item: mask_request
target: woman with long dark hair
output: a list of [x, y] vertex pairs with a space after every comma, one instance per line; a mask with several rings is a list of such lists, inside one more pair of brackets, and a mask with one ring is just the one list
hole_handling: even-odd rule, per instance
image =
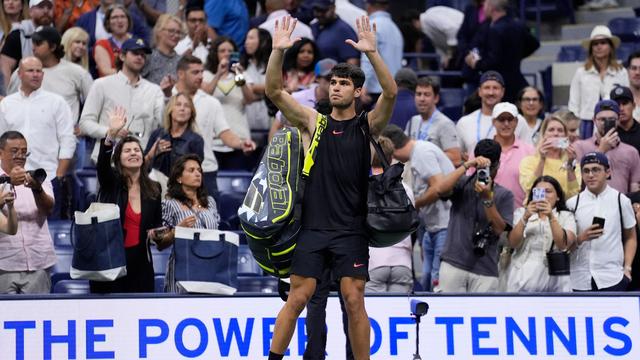
[[250, 128], [262, 130], [268, 129], [270, 124], [270, 119], [265, 101], [265, 73], [268, 59], [272, 49], [271, 33], [263, 29], [251, 28], [247, 34], [244, 47], [245, 51], [241, 59], [241, 65], [246, 69], [245, 73], [247, 80], [251, 83], [251, 87], [254, 94], [254, 101], [246, 104], [246, 110], [247, 120]]
[[[168, 184], [168, 190], [166, 199], [162, 201], [162, 218], [164, 225], [171, 229], [177, 226], [199, 228], [214, 230], [218, 228], [219, 218], [215, 201], [212, 197], [207, 195], [206, 187], [203, 183], [203, 176], [200, 158], [194, 154], [188, 154], [178, 159], [172, 168]], [[172, 249], [165, 279], [165, 292], [180, 292], [175, 283], [174, 273], [175, 254]], [[156, 242], [160, 251], [173, 245], [176, 233], [172, 230], [167, 232]]]
[[117, 107], [110, 115], [110, 125], [107, 133], [107, 137], [101, 140], [100, 149], [97, 165], [97, 174], [100, 187], [99, 196], [99, 202], [115, 204], [119, 205], [126, 257], [127, 275], [114, 281], [108, 282], [90, 281], [90, 288], [92, 293], [154, 292], [154, 271], [147, 240], [147, 232], [162, 225], [162, 210], [159, 184], [153, 181], [149, 177], [140, 142], [136, 137], [127, 136], [116, 141], [117, 133], [125, 127], [127, 120], [124, 108]]
[[[506, 279], [506, 291], [513, 292], [567, 292], [571, 291], [569, 276], [549, 276], [546, 254], [553, 246], [556, 251], [565, 251], [572, 247], [576, 239], [576, 223], [573, 213], [567, 209], [565, 195], [560, 185], [556, 179], [550, 176], [540, 176], [534, 182], [529, 192], [526, 207], [517, 209], [514, 213], [514, 220], [515, 224], [508, 236], [508, 246], [514, 250], [510, 263], [505, 272]], [[544, 193], [534, 200], [533, 192]]]
[[319, 51], [314, 41], [307, 38], [304, 38], [294, 43], [294, 45], [286, 51], [283, 61], [283, 79], [285, 88], [288, 92], [292, 93], [296, 91], [309, 88], [315, 80], [315, 66], [319, 59]]
[[536, 145], [541, 137], [541, 131], [540, 131], [544, 116], [544, 94], [538, 89], [531, 86], [527, 86], [520, 91], [517, 96], [517, 105], [520, 113], [526, 121], [530, 131], [532, 144]]

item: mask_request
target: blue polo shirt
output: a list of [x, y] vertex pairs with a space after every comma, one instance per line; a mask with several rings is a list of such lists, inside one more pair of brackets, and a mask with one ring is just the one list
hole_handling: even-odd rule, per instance
[[346, 62], [347, 59], [354, 58], [360, 59], [360, 52], [355, 49], [350, 45], [346, 44], [345, 40], [350, 39], [357, 42], [357, 35], [353, 29], [345, 22], [336, 16], [336, 20], [329, 24], [325, 25], [321, 25], [317, 22], [311, 25], [311, 29], [320, 53], [320, 58], [330, 58], [340, 62]]
[[231, 37], [239, 48], [243, 50], [245, 37], [248, 31], [249, 21], [249, 16], [247, 8], [243, 0], [205, 0], [204, 9], [208, 19], [208, 25], [212, 27], [219, 35], [223, 35]]

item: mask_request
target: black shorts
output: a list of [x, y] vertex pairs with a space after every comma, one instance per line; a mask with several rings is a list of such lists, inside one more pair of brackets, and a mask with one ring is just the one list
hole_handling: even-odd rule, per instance
[[297, 243], [292, 262], [291, 273], [296, 275], [315, 278], [319, 280], [323, 278], [323, 271], [326, 267], [330, 268], [335, 279], [343, 277], [358, 277], [368, 280], [368, 262], [369, 258], [368, 239], [365, 233], [336, 230], [309, 230], [303, 229], [298, 237]]

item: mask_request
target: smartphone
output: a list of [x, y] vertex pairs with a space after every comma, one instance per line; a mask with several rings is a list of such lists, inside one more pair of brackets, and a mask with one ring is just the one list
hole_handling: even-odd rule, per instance
[[532, 191], [532, 201], [542, 201], [546, 199], [546, 189], [542, 188], [533, 188]]
[[236, 64], [240, 62], [240, 53], [238, 52], [232, 52], [229, 59], [229, 65], [231, 69], [235, 63]]
[[600, 217], [593, 217], [592, 225], [598, 224], [597, 225], [602, 229], [604, 229], [605, 221], [605, 219]]
[[605, 135], [612, 129], [616, 127], [616, 121], [611, 119], [609, 119], [605, 121], [604, 126], [604, 133]]
[[555, 147], [559, 149], [567, 149], [570, 143], [568, 138], [564, 137], [562, 138], [560, 138], [556, 139]]

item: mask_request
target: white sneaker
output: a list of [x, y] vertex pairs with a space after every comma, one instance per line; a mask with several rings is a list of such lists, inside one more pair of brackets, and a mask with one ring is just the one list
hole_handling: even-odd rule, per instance
[[580, 7], [580, 10], [599, 10], [609, 8], [615, 8], [619, 6], [619, 5], [616, 0], [591, 0], [586, 3]]

